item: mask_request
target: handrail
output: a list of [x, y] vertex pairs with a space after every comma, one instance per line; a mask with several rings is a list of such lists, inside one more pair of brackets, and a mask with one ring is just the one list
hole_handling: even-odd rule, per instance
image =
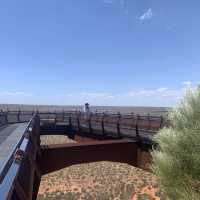
[[14, 111], [8, 111], [3, 113], [7, 116], [8, 123], [13, 123], [22, 122], [22, 120], [26, 120], [24, 122], [34, 115], [34, 113], [39, 115], [42, 121], [47, 120], [54, 118], [56, 123], [63, 122], [69, 124], [70, 129], [75, 128], [81, 131], [81, 128], [85, 129], [86, 128], [90, 130], [88, 131], [92, 134], [93, 130], [100, 131], [104, 134], [108, 132], [113, 133], [117, 133], [119, 135], [125, 131], [134, 131], [133, 136], [136, 134], [137, 136], [144, 135], [143, 133], [146, 132], [146, 135], [152, 137], [152, 134], [156, 133], [159, 129], [170, 124], [170, 123], [167, 119], [166, 115], [154, 116], [150, 115], [141, 115], [133, 113], [129, 114], [113, 113], [100, 113], [96, 112], [86, 113], [78, 111], [65, 111], [57, 112], [35, 111], [37, 112], [31, 111], [25, 111], [17, 110], [19, 111], [14, 110]]
[[17, 150], [21, 145], [24, 139], [27, 132], [28, 132], [31, 125], [36, 116], [36, 113], [31, 119], [26, 127], [26, 128], [23, 134], [16, 144], [13, 148], [3, 165], [3, 166], [0, 170], [0, 184], [1, 184], [10, 168], [14, 160], [15, 155]]
[[[83, 113], [85, 112], [75, 111], [69, 111], [71, 110], [67, 111], [68, 110], [62, 111], [42, 111], [36, 110], [38, 111], [34, 110], [32, 111], [30, 110], [9, 110], [5, 111], [0, 111], [1, 114], [1, 112], [6, 113], [20, 113], [18, 112], [25, 114], [37, 113], [40, 114], [63, 114], [61, 113], [68, 114], [72, 114]], [[102, 116], [102, 115], [109, 116], [118, 116], [120, 114], [124, 116], [124, 117], [126, 116], [128, 117], [137, 116], [138, 113], [120, 113], [104, 112], [91, 112], [92, 114]], [[150, 115], [152, 117], [160, 117], [160, 115], [166, 115], [167, 111], [164, 111], [160, 112], [153, 112], [144, 114], [140, 114], [141, 117], [144, 117]], [[159, 115], [155, 115], [155, 113], [160, 113]]]
[[[139, 118], [138, 122], [145, 121], [153, 122], [154, 121], [158, 121], [158, 120], [163, 123], [163, 121], [164, 119], [167, 123], [166, 116], [160, 115], [161, 116], [156, 115], [156, 116], [148, 114], [149, 115], [130, 114], [123, 114], [117, 113], [119, 114], [109, 113], [99, 113], [95, 112], [97, 113], [90, 113], [90, 118], [91, 122], [95, 121], [98, 122], [102, 120], [102, 116], [104, 119], [105, 123], [107, 123], [107, 122], [111, 124], [116, 122], [111, 121], [114, 120], [116, 120], [117, 121], [120, 114], [120, 122], [121, 124], [125, 124], [127, 123], [122, 120], [137, 120], [138, 116]], [[39, 111], [35, 112], [29, 111], [22, 111], [18, 110], [20, 111], [11, 111], [3, 112], [3, 114], [8, 117], [6, 117], [8, 121], [7, 123], [14, 123], [21, 122], [23, 121], [19, 119], [22, 117], [27, 117], [27, 115], [30, 115], [30, 117], [35, 113], [37, 113], [41, 118], [46, 115], [48, 116], [55, 115], [55, 118], [59, 117], [59, 115], [62, 115], [63, 121], [65, 117], [77, 118], [79, 115], [79, 119], [80, 121], [85, 119], [85, 113], [78, 112], [74, 111], [52, 112], [47, 112]], [[9, 121], [8, 116], [12, 116], [11, 115], [15, 116], [18, 119], [11, 121]], [[26, 119], [22, 122], [30, 121]], [[0, 121], [1, 123], [1, 118]], [[1, 115], [1, 111], [0, 113]]]

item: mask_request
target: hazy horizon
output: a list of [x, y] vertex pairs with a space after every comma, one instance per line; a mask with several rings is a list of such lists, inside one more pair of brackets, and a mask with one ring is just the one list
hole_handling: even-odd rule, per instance
[[[142, 114], [161, 115], [165, 114], [170, 108], [166, 107], [155, 107], [135, 106], [95, 106], [93, 105], [89, 107], [92, 112], [102, 112], [117, 113], [119, 112], [123, 114], [128, 113]], [[0, 110], [5, 110], [9, 109], [11, 111], [15, 111], [19, 110], [24, 111], [30, 111], [37, 110], [42, 112], [43, 111], [47, 111], [51, 112], [58, 111], [75, 111], [80, 110], [78, 111], [83, 111], [83, 109], [84, 105], [64, 105], [66, 106], [58, 105], [30, 105], [10, 104], [0, 104]]]
[[[74, 107], [75, 106], [84, 106], [84, 104], [76, 104], [72, 105], [64, 104], [27, 104], [29, 103], [25, 104], [22, 104], [18, 103], [20, 104], [10, 103], [11, 104], [7, 103], [0, 103], [0, 106], [8, 105], [25, 106], [55, 106], [60, 107], [67, 106], [71, 107], [70, 106]], [[148, 107], [163, 108], [169, 108], [165, 106], [141, 106], [143, 105], [139, 106], [125, 105], [112, 105], [114, 106], [108, 105], [90, 105], [90, 107]]]

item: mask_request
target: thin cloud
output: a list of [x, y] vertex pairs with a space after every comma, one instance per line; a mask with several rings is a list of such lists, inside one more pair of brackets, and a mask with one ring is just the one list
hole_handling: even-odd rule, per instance
[[115, 1], [113, 0], [103, 0], [104, 3], [109, 4], [111, 4]]
[[28, 93], [20, 91], [14, 91], [16, 92], [10, 91], [0, 91], [0, 96], [32, 96], [32, 94], [30, 93]]
[[[18, 103], [21, 104], [25, 103], [32, 104], [46, 104], [67, 105], [65, 104], [72, 105], [81, 105], [88, 101], [92, 105], [106, 105], [108, 106], [113, 105], [117, 106], [121, 105], [128, 106], [130, 105], [135, 106], [172, 106], [176, 104], [184, 95], [188, 88], [192, 89], [193, 91], [197, 86], [196, 82], [185, 81], [177, 88], [170, 88], [165, 87], [151, 88], [152, 89], [146, 88], [133, 88], [132, 90], [121, 93], [117, 93], [100, 91], [94, 91], [87, 92], [87, 91], [71, 93], [64, 93], [60, 94], [48, 95], [29, 94], [25, 92], [21, 91], [0, 91], [0, 103], [10, 103], [14, 104]], [[188, 85], [193, 86], [189, 88]]]
[[112, 99], [116, 98], [116, 95], [115, 94], [107, 93], [99, 92], [95, 93], [94, 91], [94, 93], [90, 92], [83, 92], [79, 94], [76, 96], [80, 96], [84, 98], [92, 98], [97, 99], [95, 98], [104, 99], [106, 100], [107, 99]]
[[191, 86], [192, 84], [192, 82], [190, 81], [185, 81], [181, 83], [186, 86]]
[[143, 21], [146, 20], [150, 20], [153, 16], [153, 12], [151, 8], [149, 8], [146, 12], [139, 17], [139, 20]]
[[114, 2], [121, 4], [119, 5], [123, 6], [125, 5], [125, 1], [127, 0], [116, 0], [118, 1], [114, 0], [103, 0], [103, 2], [107, 4], [111, 4], [116, 3]]
[[168, 88], [166, 87], [160, 87], [162, 88], [158, 88], [157, 91], [158, 92], [164, 92], [168, 90]]
[[122, 10], [126, 16], [127, 14], [128, 16], [129, 12], [127, 5], [127, 0], [102, 0], [102, 1], [106, 6], [106, 4], [110, 6], [109, 7], [113, 5], [114, 4], [119, 5]]

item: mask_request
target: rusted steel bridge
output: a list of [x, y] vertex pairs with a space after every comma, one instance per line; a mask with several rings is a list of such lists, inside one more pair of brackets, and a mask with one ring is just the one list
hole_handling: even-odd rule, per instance
[[[80, 112], [44, 112], [12, 111], [2, 112], [0, 114], [0, 199], [3, 200], [11, 199], [18, 200], [36, 199], [42, 175], [55, 171], [74, 164], [102, 161], [110, 161], [127, 163], [134, 166], [138, 166], [138, 150], [148, 150], [152, 145], [152, 137], [157, 131], [168, 123], [162, 116], [150, 116], [110, 114], [100, 113], [92, 113], [88, 116]], [[52, 135], [50, 134], [66, 135], [70, 138], [74, 139], [78, 143], [62, 144], [40, 145], [40, 135]]]

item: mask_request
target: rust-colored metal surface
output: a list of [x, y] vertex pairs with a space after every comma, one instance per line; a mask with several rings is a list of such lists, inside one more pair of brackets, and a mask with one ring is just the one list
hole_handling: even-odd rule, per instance
[[[84, 113], [76, 112], [64, 112], [56, 113], [42, 112], [8, 111], [4, 112], [0, 111], [0, 129], [6, 125], [14, 123], [29, 122], [26, 129], [20, 139], [16, 139], [16, 145], [11, 152], [2, 168], [0, 168], [0, 200], [6, 200], [15, 199], [17, 200], [36, 199], [39, 186], [42, 175], [76, 164], [103, 161], [121, 162], [130, 164], [137, 167], [138, 153], [138, 149], [142, 149], [145, 143], [147, 149], [151, 147], [152, 143], [151, 138], [159, 129], [167, 124], [166, 120], [161, 116], [122, 115], [118, 114], [92, 113], [87, 117]], [[44, 146], [40, 146], [40, 134], [65, 134], [77, 141], [77, 143]]]
[[136, 166], [137, 162], [137, 146], [134, 141], [126, 140], [118, 140], [120, 141], [113, 140], [108, 141], [102, 141], [84, 142], [83, 144], [79, 143], [71, 144], [67, 144], [43, 146], [41, 148], [41, 156], [39, 162], [40, 169], [43, 175], [63, 168], [75, 164], [86, 163], [91, 162], [102, 161], [106, 161], [121, 162]]
[[[41, 112], [37, 111], [36, 113], [40, 116], [42, 126], [46, 125], [51, 126], [51, 130], [58, 124], [67, 125], [69, 129], [72, 129], [80, 132], [84, 132], [86, 131], [94, 134], [99, 133], [106, 135], [111, 133], [117, 137], [120, 137], [125, 135], [132, 136], [138, 136], [142, 137], [146, 135], [150, 137], [156, 133], [160, 128], [169, 124], [169, 122], [166, 117], [157, 115], [154, 116], [150, 115], [126, 114], [98, 113], [90, 113], [87, 117], [85, 113], [72, 111], [54, 112]], [[1, 126], [7, 123], [25, 122], [29, 121], [35, 112], [33, 111], [12, 111], [6, 110], [8, 111], [0, 111], [0, 126]]]

